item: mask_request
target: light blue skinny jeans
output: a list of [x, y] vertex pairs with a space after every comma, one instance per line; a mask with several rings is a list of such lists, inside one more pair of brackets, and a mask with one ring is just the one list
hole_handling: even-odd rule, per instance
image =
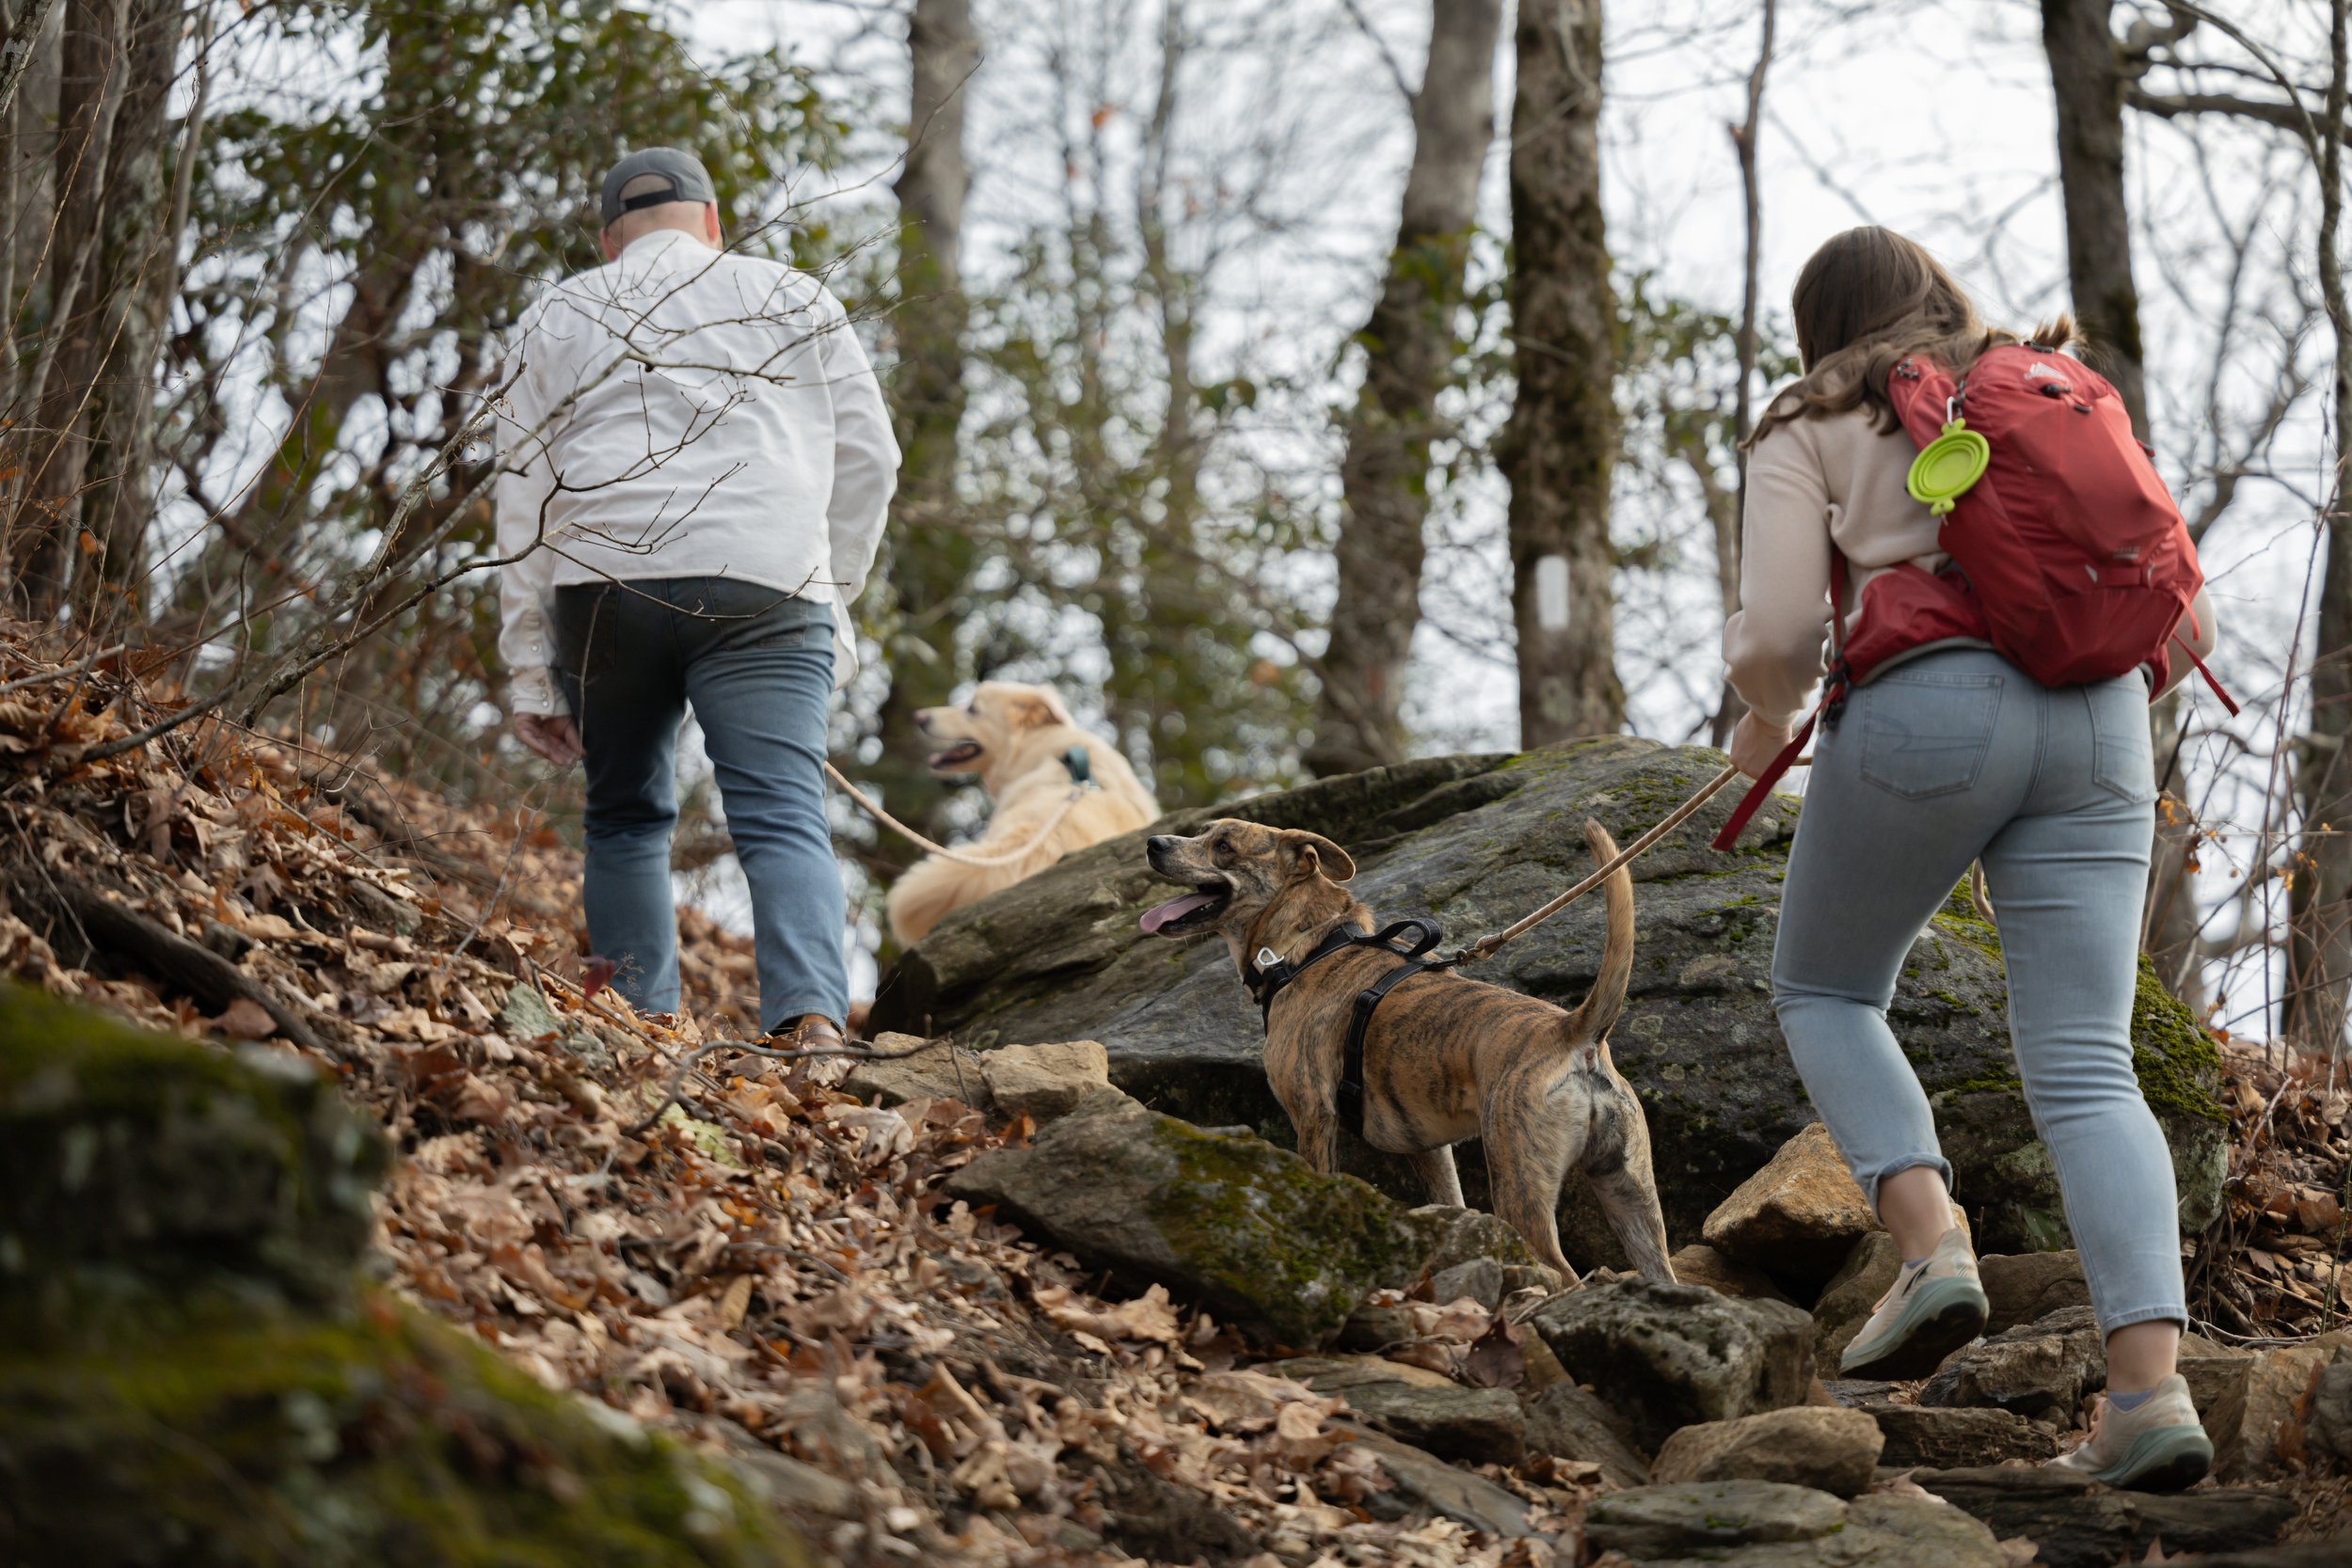
[[2146, 681], [2136, 674], [2088, 687], [2045, 689], [1989, 650], [1955, 649], [1921, 655], [1851, 694], [1840, 722], [1819, 741], [1786, 879], [1772, 972], [1775, 1010], [1799, 1073], [1856, 1180], [1874, 1203], [1881, 1179], [1923, 1164], [1950, 1179], [1925, 1093], [1888, 1025], [1886, 1011], [1914, 940], [1979, 857], [2003, 940], [2012, 1051], [2034, 1125], [2052, 1158], [2102, 1332], [2154, 1319], [2186, 1322], [2171, 1154], [2135, 1077], [2129, 1031], [2153, 829], [2153, 788]]
[[584, 905], [593, 950], [619, 963], [613, 984], [640, 1010], [672, 1013], [680, 1002], [670, 846], [677, 816], [675, 765], [677, 737], [690, 705], [702, 727], [736, 854], [749, 886], [763, 1028], [772, 1032], [809, 1013], [843, 1022], [849, 996], [844, 947], [846, 897], [826, 816], [822, 778], [833, 683], [831, 607], [736, 579], [694, 576], [559, 587], [551, 618], [561, 688], [580, 728], [586, 777]]

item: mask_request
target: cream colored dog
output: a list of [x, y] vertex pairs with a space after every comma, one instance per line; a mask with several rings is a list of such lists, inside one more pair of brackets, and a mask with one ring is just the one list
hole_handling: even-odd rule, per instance
[[[983, 682], [964, 707], [919, 709], [915, 722], [926, 737], [943, 746], [928, 759], [934, 774], [978, 773], [993, 808], [987, 832], [978, 842], [961, 847], [978, 858], [997, 857], [1032, 844], [1031, 851], [1006, 864], [979, 868], [930, 854], [894, 882], [885, 900], [891, 933], [903, 945], [920, 941], [946, 913], [1032, 876], [1068, 852], [1147, 825], [1161, 815], [1157, 802], [1113, 744], [1077, 726], [1058, 695], [1046, 688], [1009, 682]], [[1065, 814], [1073, 778], [1063, 758], [1073, 747], [1085, 750], [1095, 788], [1086, 790]]]

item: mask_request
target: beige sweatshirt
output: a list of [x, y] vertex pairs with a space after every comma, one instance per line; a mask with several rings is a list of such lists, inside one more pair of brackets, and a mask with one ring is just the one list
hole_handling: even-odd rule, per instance
[[[1870, 578], [1905, 561], [1934, 571], [1947, 559], [1936, 547], [1938, 520], [1906, 493], [1906, 476], [1918, 449], [1906, 433], [1878, 431], [1867, 406], [1836, 416], [1798, 419], [1775, 426], [1751, 450], [1742, 532], [1740, 605], [1724, 627], [1724, 653], [1731, 684], [1763, 723], [1785, 727], [1808, 709], [1810, 695], [1824, 672], [1832, 540], [1849, 560], [1849, 628]], [[2201, 658], [2210, 655], [2216, 636], [2211, 598], [2201, 590], [2193, 607], [2196, 632], [2181, 628]], [[2192, 667], [2176, 654], [2167, 689]]]

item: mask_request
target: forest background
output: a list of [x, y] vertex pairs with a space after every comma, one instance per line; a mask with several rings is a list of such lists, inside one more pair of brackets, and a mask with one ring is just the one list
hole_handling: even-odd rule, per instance
[[[1794, 367], [1784, 299], [1804, 254], [1848, 223], [1887, 223], [1935, 247], [1996, 319], [2022, 324], [2071, 306], [2140, 420], [2204, 550], [2237, 718], [2194, 689], [2152, 712], [2168, 794], [2147, 934], [2166, 977], [2224, 1030], [2343, 1053], [2352, 932], [2352, 546], [2337, 436], [2352, 408], [2352, 341], [2340, 273], [2347, 0], [706, 0], [697, 4], [459, 0], [0, 0], [0, 287], [15, 333], [0, 369], [8, 630], [75, 659], [126, 661], [209, 713], [467, 799], [512, 803], [516, 836], [575, 825], [578, 789], [504, 738], [485, 421], [505, 331], [540, 282], [594, 261], [593, 182], [628, 146], [691, 146], [718, 176], [733, 244], [817, 270], [850, 308], [881, 367], [908, 456], [881, 571], [858, 609], [866, 667], [835, 716], [835, 759], [936, 834], [968, 830], [981, 803], [928, 779], [910, 715], [989, 677], [1049, 682], [1124, 749], [1172, 808], [1438, 751], [1504, 749], [1619, 729], [1673, 742], [1719, 740], [1737, 715], [1715, 650], [1737, 585], [1738, 436]], [[834, 811], [863, 962], [884, 961], [879, 891], [914, 851], [840, 801]], [[725, 915], [740, 906], [717, 801], [698, 784], [676, 854], [682, 890]]]

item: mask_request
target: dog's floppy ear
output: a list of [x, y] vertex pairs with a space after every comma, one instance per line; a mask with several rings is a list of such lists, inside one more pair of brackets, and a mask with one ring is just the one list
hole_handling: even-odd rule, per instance
[[1347, 882], [1356, 875], [1356, 867], [1349, 854], [1334, 842], [1321, 835], [1303, 831], [1293, 830], [1280, 832], [1279, 843], [1292, 858], [1295, 869], [1303, 874], [1319, 870], [1333, 882]]
[[1030, 689], [1014, 691], [1007, 705], [1011, 722], [1018, 728], [1044, 728], [1072, 722], [1072, 717], [1057, 693], [1045, 689]]

